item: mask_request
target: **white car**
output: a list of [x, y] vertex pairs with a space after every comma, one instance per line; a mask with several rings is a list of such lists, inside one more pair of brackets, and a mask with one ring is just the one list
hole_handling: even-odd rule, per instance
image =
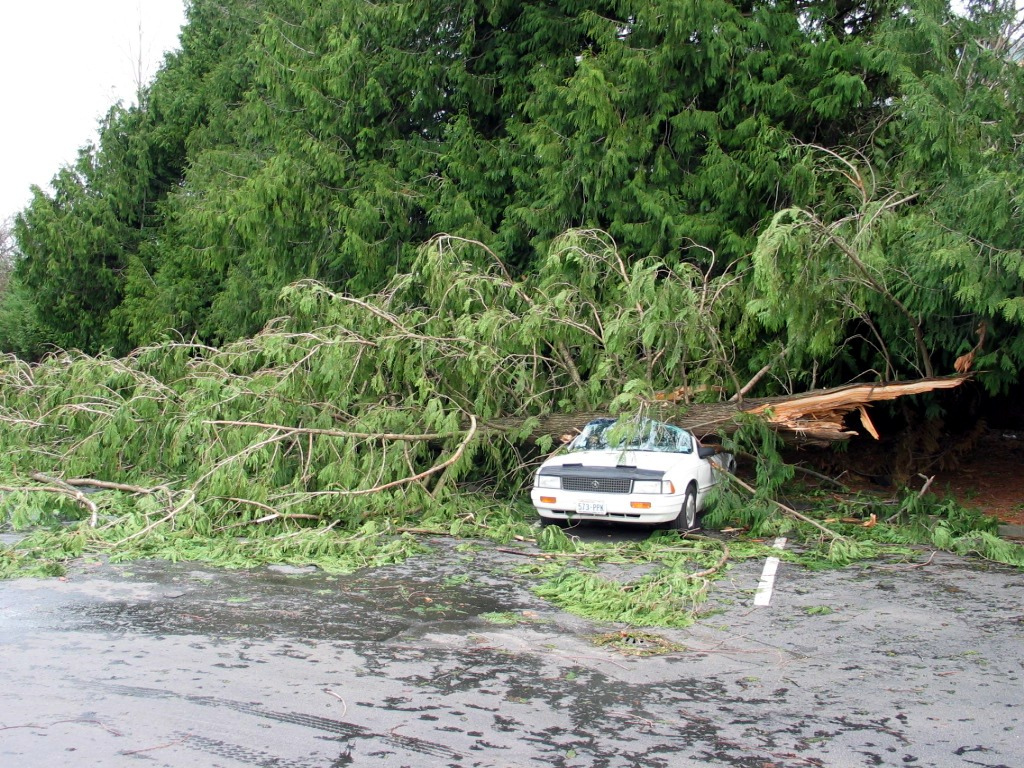
[[717, 482], [716, 471], [734, 471], [734, 456], [702, 446], [688, 430], [651, 420], [620, 423], [613, 419], [599, 419], [589, 423], [565, 450], [547, 459], [535, 474], [531, 499], [543, 523], [563, 524], [567, 521], [606, 520], [625, 523], [664, 524], [679, 531], [697, 528], [699, 514], [703, 511], [708, 492]]

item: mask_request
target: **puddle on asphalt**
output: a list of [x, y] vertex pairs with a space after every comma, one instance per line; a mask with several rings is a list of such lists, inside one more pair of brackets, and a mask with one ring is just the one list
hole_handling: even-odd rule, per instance
[[122, 580], [152, 585], [146, 594], [77, 602], [63, 607], [65, 629], [156, 635], [180, 635], [199, 634], [224, 638], [267, 639], [291, 637], [309, 640], [383, 641], [417, 629], [413, 634], [424, 634], [423, 626], [442, 633], [459, 630], [483, 614], [518, 612], [534, 605], [521, 602], [525, 591], [510, 586], [478, 585], [464, 578], [444, 577], [437, 569], [405, 564], [342, 577], [319, 572], [285, 575], [270, 569], [242, 571], [197, 572], [193, 565], [135, 562], [120, 569]]

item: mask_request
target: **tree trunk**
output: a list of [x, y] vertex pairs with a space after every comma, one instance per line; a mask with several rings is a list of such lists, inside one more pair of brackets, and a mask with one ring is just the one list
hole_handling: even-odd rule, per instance
[[[957, 387], [969, 377], [961, 376], [922, 379], [913, 381], [872, 384], [855, 384], [794, 395], [744, 400], [740, 402], [721, 402], [684, 405], [668, 401], [657, 401], [651, 404], [650, 415], [654, 418], [686, 428], [702, 437], [723, 431], [729, 434], [738, 427], [738, 414], [758, 414], [788, 442], [821, 445], [848, 439], [858, 433], [844, 424], [845, 416], [859, 410], [861, 425], [877, 439], [879, 435], [868, 417], [866, 406], [873, 402], [893, 399], [904, 396]], [[546, 435], [573, 435], [592, 419], [609, 416], [605, 411], [567, 414], [550, 414], [540, 418], [540, 423], [532, 435], [533, 439]], [[508, 430], [522, 425], [522, 418], [507, 417], [488, 422], [483, 429]]]

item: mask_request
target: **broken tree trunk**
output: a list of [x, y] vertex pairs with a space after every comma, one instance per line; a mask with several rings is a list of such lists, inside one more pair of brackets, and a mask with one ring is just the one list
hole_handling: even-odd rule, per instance
[[[861, 424], [876, 440], [879, 436], [868, 416], [866, 406], [873, 402], [957, 387], [969, 377], [962, 376], [927, 378], [913, 381], [870, 384], [855, 384], [794, 395], [744, 400], [740, 402], [723, 402], [683, 405], [666, 401], [656, 401], [651, 404], [651, 416], [691, 430], [699, 437], [723, 432], [731, 433], [738, 425], [739, 414], [758, 414], [787, 441], [808, 444], [825, 444], [846, 440], [859, 433], [844, 424], [845, 416], [858, 410]], [[609, 415], [599, 412], [552, 414], [542, 417], [533, 437], [574, 434], [590, 420]], [[490, 421], [485, 428], [508, 429], [522, 424], [522, 420], [508, 418]]]
[[848, 439], [859, 433], [844, 426], [844, 417], [857, 410], [864, 429], [875, 438], [879, 436], [867, 413], [866, 406], [873, 402], [891, 400], [905, 396], [958, 387], [968, 377], [960, 376], [921, 379], [915, 381], [848, 385], [784, 398], [769, 398], [759, 401], [747, 401], [742, 408], [744, 412], [762, 415], [779, 432], [805, 442], [829, 443]]

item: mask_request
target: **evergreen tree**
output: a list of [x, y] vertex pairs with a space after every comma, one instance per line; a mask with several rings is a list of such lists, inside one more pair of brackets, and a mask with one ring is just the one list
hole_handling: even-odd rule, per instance
[[22, 254], [15, 268], [15, 280], [31, 293], [31, 303], [23, 306], [32, 309], [32, 316], [25, 318], [26, 323], [38, 325], [47, 343], [67, 349], [97, 350], [103, 348], [125, 351], [117, 338], [111, 336], [107, 325], [111, 311], [118, 305], [121, 291], [119, 273], [125, 263], [125, 254], [134, 239], [129, 227], [116, 214], [117, 202], [104, 194], [96, 180], [99, 176], [95, 150], [87, 148], [80, 151], [76, 166], [63, 168], [52, 182], [55, 192], [52, 198], [36, 187], [32, 203], [15, 221], [15, 233]]
[[485, 244], [516, 279], [549, 268], [550, 246], [568, 229], [606, 231], [628, 267], [641, 263], [726, 281], [730, 304], [718, 306], [716, 336], [735, 342], [736, 378], [756, 371], [786, 350], [790, 380], [824, 385], [874, 370], [888, 377], [947, 372], [985, 324], [989, 345], [977, 351], [995, 389], [1011, 382], [1022, 364], [1020, 218], [1021, 69], [1016, 63], [1015, 10], [1009, 2], [974, 3], [959, 17], [945, 0], [780, 0], [773, 2], [654, 0], [509, 2], [505, 0], [194, 0], [181, 44], [134, 107], [111, 109], [97, 145], [57, 176], [53, 197], [39, 192], [19, 221], [18, 312], [35, 305], [47, 342], [117, 352], [174, 332], [217, 344], [254, 333], [277, 313], [281, 288], [297, 280], [315, 278], [334, 289], [364, 295], [413, 267], [418, 247], [440, 232]]
[[[791, 364], [805, 375], [813, 369], [836, 381], [872, 369], [887, 378], [952, 372], [957, 359], [968, 354], [992, 392], [1015, 385], [1024, 360], [1022, 297], [1024, 266], [1020, 244], [1024, 228], [1019, 201], [1024, 177], [1019, 148], [1024, 116], [1024, 72], [1013, 57], [1017, 13], [1010, 3], [974, 4], [968, 17], [954, 15], [944, 2], [921, 2], [880, 24], [872, 65], [886, 77], [892, 92], [860, 153], [811, 148], [804, 154], [815, 183], [806, 205], [782, 209], [763, 233], [756, 254], [758, 295], [749, 305], [771, 332], [785, 329]], [[787, 300], [789, 290], [806, 299], [798, 303]]]

